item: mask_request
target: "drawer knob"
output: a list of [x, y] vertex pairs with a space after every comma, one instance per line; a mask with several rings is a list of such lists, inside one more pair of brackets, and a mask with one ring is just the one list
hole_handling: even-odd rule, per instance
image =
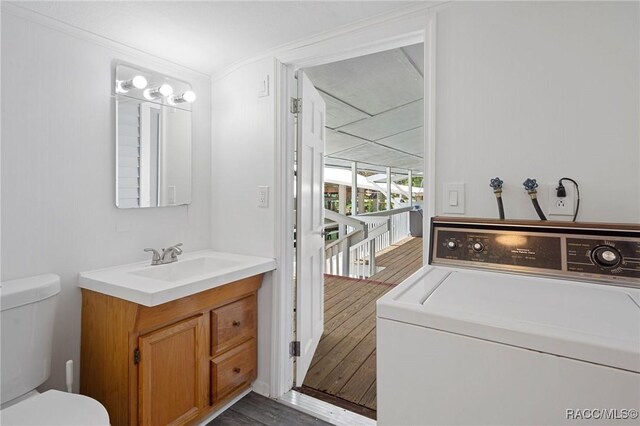
[[234, 373], [239, 374], [241, 372], [241, 368], [237, 367], [236, 367], [233, 369]]
[[233, 321], [232, 325], [235, 327], [240, 327], [241, 323], [239, 320], [234, 320], [236, 321]]

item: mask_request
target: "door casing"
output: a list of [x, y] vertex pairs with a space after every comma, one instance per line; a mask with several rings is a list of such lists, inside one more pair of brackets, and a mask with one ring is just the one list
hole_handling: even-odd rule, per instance
[[[294, 384], [294, 361], [289, 352], [289, 342], [295, 340], [294, 329], [294, 293], [293, 270], [294, 261], [293, 232], [296, 207], [294, 197], [294, 154], [296, 141], [294, 116], [290, 111], [290, 99], [297, 96], [295, 72], [305, 67], [320, 65], [418, 43], [424, 43], [425, 59], [425, 132], [424, 148], [427, 185], [425, 189], [428, 193], [425, 209], [427, 214], [423, 215], [424, 241], [429, 241], [429, 220], [435, 213], [435, 79], [436, 14], [431, 7], [419, 6], [353, 25], [325, 35], [313, 43], [301, 43], [275, 53], [277, 74], [276, 79], [276, 192], [279, 196], [276, 207], [276, 252], [278, 256], [279, 271], [272, 297], [274, 302], [272, 319], [271, 378], [270, 396], [277, 398], [290, 391]], [[428, 247], [424, 247], [423, 264], [427, 264]]]

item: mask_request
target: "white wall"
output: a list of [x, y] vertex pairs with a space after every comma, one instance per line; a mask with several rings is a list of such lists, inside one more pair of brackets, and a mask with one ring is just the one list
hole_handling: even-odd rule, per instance
[[[505, 182], [504, 200], [507, 217], [538, 219], [521, 184], [528, 177], [536, 178], [541, 185], [555, 182], [566, 175], [580, 182], [582, 200], [579, 219], [585, 221], [640, 222], [640, 4], [636, 2], [454, 2], [437, 13], [436, 162], [437, 214], [443, 214], [442, 189], [445, 182], [464, 182], [466, 186], [466, 216], [497, 217], [495, 198], [488, 185], [491, 177], [500, 176]], [[540, 194], [541, 203], [546, 213], [547, 187]], [[571, 219], [564, 215], [552, 219]]]
[[[543, 183], [551, 183], [566, 175], [580, 181], [583, 199], [580, 219], [640, 222], [640, 157], [638, 117], [639, 112], [638, 7], [632, 4], [552, 3], [478, 3], [448, 4], [437, 11], [436, 168], [439, 203], [443, 182], [465, 182], [467, 186], [467, 215], [496, 217], [495, 197], [488, 185], [490, 178], [499, 175], [506, 181], [505, 206], [511, 218], [536, 218], [528, 197], [520, 188], [525, 177], [534, 177]], [[276, 220], [273, 207], [277, 149], [274, 86], [269, 97], [259, 97], [258, 92], [265, 77], [274, 82], [275, 65], [273, 59], [265, 59], [234, 69], [213, 83], [212, 113], [213, 117], [211, 243], [215, 249], [247, 254], [275, 257], [274, 239]], [[270, 376], [271, 332], [274, 302], [270, 296], [276, 283], [268, 276], [259, 294], [259, 365], [258, 388], [265, 393], [269, 383], [278, 379]], [[269, 209], [257, 208], [256, 191], [258, 185], [269, 185], [273, 191]], [[610, 196], [604, 193], [603, 168], [618, 182]], [[606, 200], [617, 207], [604, 210], [599, 204]], [[541, 188], [541, 203], [546, 206], [546, 188]], [[603, 153], [603, 146], [611, 147], [615, 153]], [[379, 30], [381, 37], [389, 34]]]
[[[212, 105], [213, 127], [211, 155], [212, 181], [212, 204], [211, 245], [216, 250], [267, 257], [276, 257], [275, 244], [274, 184], [275, 180], [275, 103], [274, 88], [275, 60], [268, 58], [243, 66], [213, 83], [212, 92]], [[258, 376], [255, 388], [262, 393], [267, 393], [270, 382], [270, 367], [272, 308], [272, 274], [267, 274], [258, 295]], [[270, 187], [270, 204], [268, 208], [257, 208], [257, 186], [266, 185]], [[258, 96], [263, 81], [267, 76], [271, 85], [268, 96]]]
[[[78, 272], [147, 259], [149, 255], [141, 250], [146, 247], [163, 247], [182, 241], [186, 251], [210, 247], [210, 146], [211, 142], [210, 79], [123, 48], [115, 49], [114, 44], [74, 35], [77, 31], [53, 29], [10, 14], [3, 3], [1, 36], [2, 45], [2, 280], [50, 272], [62, 276], [62, 290], [56, 319], [52, 377], [43, 387], [64, 389], [64, 363], [68, 358], [76, 361], [76, 375], [79, 369], [81, 295], [77, 283]], [[118, 210], [115, 205], [115, 151], [113, 101], [110, 95], [112, 62], [117, 58], [191, 82], [198, 97], [193, 109], [193, 189], [192, 204], [188, 206], [135, 210]]]

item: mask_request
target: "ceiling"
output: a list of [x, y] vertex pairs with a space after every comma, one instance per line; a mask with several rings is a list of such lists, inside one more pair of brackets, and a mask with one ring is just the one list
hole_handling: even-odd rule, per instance
[[36, 12], [209, 75], [214, 75], [230, 65], [273, 49], [282, 45], [302, 39], [358, 21], [417, 3], [404, 1], [155, 1], [20, 1], [13, 4]]
[[386, 166], [398, 171], [423, 172], [424, 70], [423, 43], [309, 68], [304, 70], [326, 102], [326, 123], [327, 131], [325, 152], [327, 166], [350, 167], [353, 161], [360, 163], [359, 167], [374, 171], [385, 171]]

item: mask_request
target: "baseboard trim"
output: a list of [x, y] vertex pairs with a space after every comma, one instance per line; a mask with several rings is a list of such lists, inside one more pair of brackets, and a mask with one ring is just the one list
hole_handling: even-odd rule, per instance
[[263, 396], [270, 398], [270, 388], [269, 384], [263, 381], [259, 381], [257, 380], [253, 382], [252, 386], [252, 390], [256, 393]]
[[226, 404], [219, 409], [214, 412], [206, 418], [200, 420], [197, 426], [206, 426], [210, 422], [217, 417], [222, 414], [233, 405], [252, 391], [253, 389], [249, 388], [239, 394], [234, 398]]

